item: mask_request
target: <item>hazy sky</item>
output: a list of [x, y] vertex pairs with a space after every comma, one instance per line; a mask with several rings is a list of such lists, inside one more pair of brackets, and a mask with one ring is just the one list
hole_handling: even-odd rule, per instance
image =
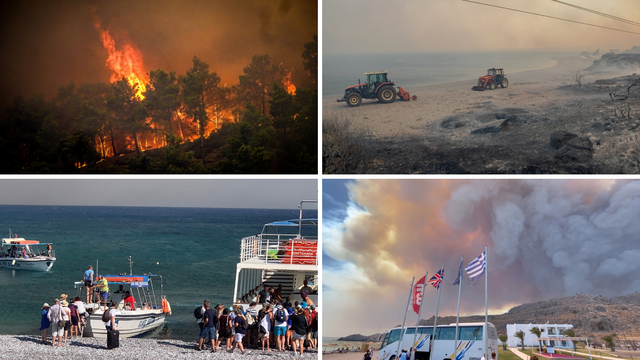
[[[640, 44], [640, 35], [630, 34], [597, 28], [455, 0], [399, 0], [395, 1], [381, 0], [323, 0], [323, 54], [416, 52], [437, 51], [476, 51], [480, 50], [550, 48], [574, 50], [592, 50], [626, 49]], [[640, 33], [640, 28], [600, 16], [549, 0], [478, 0], [480, 2]], [[640, 2], [636, 0], [566, 0], [565, 2], [634, 21], [640, 22]]]
[[[173, 207], [247, 208], [296, 209], [300, 201], [317, 199], [317, 179], [295, 180], [283, 179], [255, 180], [221, 179], [215, 180], [183, 179], [178, 180], [160, 179], [115, 179], [103, 180], [85, 179], [81, 180], [69, 179], [46, 179], [41, 180], [29, 179], [0, 179], [0, 204], [23, 205], [70, 205], [109, 206], [150, 206]], [[304, 208], [316, 208], [311, 203]]]
[[0, 17], [0, 83], [2, 87], [0, 109], [19, 94], [43, 93], [50, 98], [59, 87], [73, 83], [108, 82], [112, 71], [106, 68], [107, 52], [103, 47], [99, 33], [93, 25], [96, 18], [115, 39], [120, 50], [124, 39], [128, 40], [142, 52], [146, 71], [161, 69], [182, 74], [192, 65], [194, 55], [210, 65], [210, 70], [219, 73], [223, 83], [236, 84], [243, 69], [251, 63], [252, 55], [269, 54], [274, 61], [284, 62], [287, 69], [294, 68], [294, 82], [298, 73], [304, 74], [301, 56], [306, 42], [310, 42], [318, 32], [318, 5], [316, 0], [275, 0], [271, 1], [251, 0], [234, 1], [212, 0], [156, 0], [152, 1], [96, 0], [81, 1], [73, 0], [46, 1], [42, 0], [23, 0], [4, 3]]
[[[357, 333], [370, 335], [402, 323], [411, 278], [420, 279], [428, 269], [430, 277], [445, 263], [445, 282], [451, 284], [455, 279], [462, 255], [466, 266], [488, 246], [489, 313], [502, 313], [516, 305], [584, 292], [612, 296], [640, 291], [640, 281], [637, 276], [640, 254], [640, 181], [613, 180], [422, 180], [323, 180], [323, 313], [332, 315], [323, 317], [323, 336], [342, 336]], [[484, 310], [484, 279], [472, 288], [465, 273], [462, 289], [461, 314], [482, 314]], [[457, 303], [457, 286], [445, 285], [442, 291], [439, 315], [455, 315]], [[422, 318], [430, 318], [435, 314], [437, 291], [430, 286], [426, 291]], [[411, 312], [407, 321], [414, 324], [417, 316]]]

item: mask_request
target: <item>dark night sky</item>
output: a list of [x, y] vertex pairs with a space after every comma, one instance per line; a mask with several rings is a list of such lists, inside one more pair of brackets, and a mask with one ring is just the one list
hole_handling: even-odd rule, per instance
[[255, 54], [268, 54], [276, 61], [283, 62], [288, 69], [294, 68], [294, 84], [297, 76], [304, 74], [301, 57], [304, 43], [311, 41], [318, 31], [317, 0], [290, 0], [268, 1], [253, 0], [231, 1], [172, 1], [168, 0], [142, 1], [87, 1], [63, 0], [59, 1], [22, 1], [4, 5], [0, 20], [0, 83], [2, 87], [0, 107], [3, 113], [15, 96], [43, 93], [48, 100], [56, 94], [57, 89], [73, 81], [76, 85], [94, 82], [108, 82], [111, 72], [105, 65], [107, 54], [93, 25], [95, 15], [116, 40], [127, 38], [142, 51], [146, 71], [161, 69], [182, 74], [189, 68], [194, 55], [206, 62], [222, 78], [222, 83], [235, 84], [244, 67], [248, 65]]

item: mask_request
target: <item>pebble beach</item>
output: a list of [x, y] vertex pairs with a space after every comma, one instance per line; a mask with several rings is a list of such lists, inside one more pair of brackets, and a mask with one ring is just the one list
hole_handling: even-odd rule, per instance
[[40, 336], [30, 335], [0, 335], [0, 359], [72, 359], [101, 360], [106, 358], [123, 359], [246, 359], [250, 360], [265, 359], [318, 359], [317, 350], [305, 351], [302, 356], [292, 351], [278, 352], [273, 349], [269, 352], [263, 352], [257, 349], [248, 349], [245, 354], [241, 354], [239, 348], [232, 353], [222, 350], [217, 350], [214, 354], [209, 349], [205, 351], [197, 351], [195, 341], [189, 342], [177, 340], [143, 339], [121, 338], [119, 342], [120, 348], [106, 349], [106, 339], [92, 338], [82, 338], [70, 340], [61, 347], [49, 345], [42, 345]]

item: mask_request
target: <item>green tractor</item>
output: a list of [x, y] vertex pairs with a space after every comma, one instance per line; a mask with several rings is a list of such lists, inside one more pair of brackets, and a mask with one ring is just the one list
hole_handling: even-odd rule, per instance
[[349, 106], [352, 107], [359, 106], [362, 99], [377, 99], [383, 103], [391, 103], [395, 101], [397, 94], [394, 83], [388, 80], [386, 71], [379, 71], [364, 73], [366, 77], [366, 82], [357, 84], [346, 88], [343, 98], [338, 98], [336, 102], [341, 102], [346, 101]]

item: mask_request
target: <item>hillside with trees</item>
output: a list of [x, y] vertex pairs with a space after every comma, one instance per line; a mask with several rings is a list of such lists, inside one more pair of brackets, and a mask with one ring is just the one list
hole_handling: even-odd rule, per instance
[[132, 85], [124, 78], [110, 84], [94, 83], [62, 86], [53, 100], [46, 101], [43, 95], [18, 96], [0, 121], [0, 173], [86, 173], [164, 173], [168, 174], [191, 173], [250, 174], [273, 173], [317, 173], [317, 36], [313, 41], [305, 44], [301, 54], [305, 71], [296, 87], [291, 81], [292, 72], [266, 54], [254, 55], [251, 63], [246, 66], [236, 85], [221, 84], [220, 77], [202, 60], [194, 56], [191, 67], [182, 75], [160, 69], [149, 71], [146, 87]]

